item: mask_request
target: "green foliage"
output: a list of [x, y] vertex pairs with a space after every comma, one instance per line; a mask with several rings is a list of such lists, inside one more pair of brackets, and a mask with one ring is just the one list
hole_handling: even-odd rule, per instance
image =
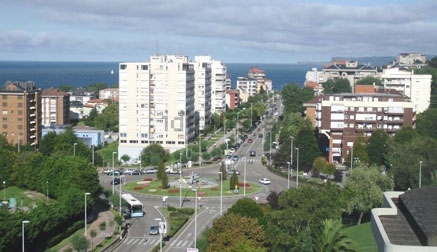
[[126, 163], [131, 159], [129, 155], [125, 154], [123, 154], [120, 159], [125, 163]]
[[432, 108], [428, 109], [422, 113], [417, 115], [416, 129], [419, 135], [423, 137], [429, 137], [435, 139], [437, 139], [437, 131], [435, 130], [437, 127], [437, 108]]
[[[306, 120], [302, 122], [299, 131], [294, 141], [294, 147], [299, 148], [299, 164], [303, 166], [302, 168], [308, 167], [308, 168], [312, 166], [313, 162], [317, 157], [321, 156], [318, 145], [316, 134], [316, 132], [309, 121]], [[294, 164], [298, 164], [297, 163], [297, 151], [295, 156], [294, 154], [293, 157], [296, 161]]]
[[282, 90], [282, 96], [284, 108], [284, 113], [292, 113], [297, 112], [302, 114], [304, 111], [303, 103], [307, 102], [308, 101], [314, 97], [314, 92], [311, 88], [305, 87], [301, 88], [299, 84], [298, 84], [294, 82], [293, 83], [286, 85]]
[[[222, 180], [225, 181], [227, 179], [226, 166], [224, 162], [221, 162], [219, 173], [220, 171], [222, 175]], [[220, 180], [220, 177], [219, 178]]]
[[361, 79], [356, 82], [357, 85], [371, 85], [382, 86], [382, 83], [380, 78], [376, 78], [371, 76], [368, 76]]
[[319, 172], [327, 174], [333, 175], [336, 169], [335, 165], [328, 163], [326, 159], [322, 157], [319, 157], [315, 159], [313, 163], [312, 168]]
[[369, 158], [369, 164], [382, 165], [386, 163], [384, 155], [385, 156], [386, 155], [388, 148], [388, 143], [389, 137], [385, 131], [381, 129], [379, 129], [372, 133], [372, 136], [369, 138], [367, 148], [367, 154]]
[[95, 121], [98, 115], [97, 109], [96, 108], [92, 108], [88, 116], [85, 120], [85, 125], [90, 127], [94, 127], [95, 125]]
[[339, 219], [335, 220], [327, 219], [322, 221], [322, 225], [312, 232], [312, 239], [313, 243], [312, 247], [314, 252], [335, 252], [337, 251], [352, 252], [356, 251], [355, 247], [352, 240], [348, 236], [346, 232], [342, 229], [342, 225]]
[[272, 251], [289, 251], [294, 247], [298, 246], [299, 242], [299, 234], [308, 227], [312, 229], [318, 227], [324, 219], [337, 219], [341, 218], [342, 204], [340, 193], [337, 189], [337, 186], [328, 182], [325, 186], [318, 188], [310, 186], [300, 186], [298, 190], [292, 189], [281, 193], [279, 197], [279, 210], [270, 212], [266, 215], [267, 221], [266, 236], [267, 240], [272, 246]]
[[158, 165], [161, 161], [165, 163], [169, 160], [169, 156], [170, 157], [168, 153], [161, 145], [157, 144], [151, 144], [144, 148], [141, 154], [141, 158], [143, 165], [147, 166], [154, 165]]
[[230, 188], [230, 190], [235, 190], [233, 189], [238, 188], [239, 183], [238, 176], [235, 171], [234, 171], [230, 179], [230, 184], [229, 182]]
[[348, 93], [352, 92], [352, 88], [348, 79], [339, 78], [334, 80], [333, 79], [329, 79], [327, 82], [323, 84], [324, 93], [327, 94], [344, 93]]
[[264, 213], [262, 209], [253, 199], [249, 198], [244, 198], [240, 199], [235, 203], [228, 209], [226, 214], [234, 214], [247, 217], [254, 218], [258, 219], [258, 223], [262, 225], [266, 224], [265, 223], [265, 218]]
[[351, 173], [345, 184], [345, 189], [347, 204], [347, 208], [350, 213], [353, 211], [359, 212], [360, 216], [357, 223], [360, 224], [362, 216], [373, 208], [380, 207], [382, 204], [382, 196], [384, 191], [388, 191], [393, 189], [394, 183], [392, 179], [387, 175], [383, 174], [383, 170], [375, 166], [368, 167], [360, 166], [354, 168]]
[[109, 104], [105, 109], [104, 108], [101, 114], [98, 114], [95, 120], [95, 127], [106, 131], [113, 131], [118, 132], [119, 118], [119, 104], [117, 103], [111, 103], [113, 104]]
[[88, 249], [89, 245], [89, 240], [85, 237], [82, 235], [76, 234], [78, 235], [73, 236], [71, 243], [72, 243], [73, 248], [77, 251], [85, 251]]
[[[257, 219], [233, 214], [227, 214], [221, 218], [214, 220], [213, 225], [208, 235], [208, 247], [207, 251], [264, 251], [264, 231], [261, 225], [260, 226]], [[246, 250], [241, 250], [243, 248]]]

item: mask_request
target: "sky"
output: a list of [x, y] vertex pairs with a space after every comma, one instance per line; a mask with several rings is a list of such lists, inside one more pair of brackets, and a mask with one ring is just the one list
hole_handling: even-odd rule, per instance
[[0, 0], [0, 60], [37, 61], [95, 61], [116, 62], [149, 61], [151, 55], [182, 54], [192, 59], [197, 55], [209, 55], [226, 63], [270, 63], [327, 62], [333, 57], [395, 56], [400, 53], [413, 52], [429, 55], [437, 55], [437, 0], [362, 0], [358, 1], [350, 0], [270, 0], [264, 1], [248, 0], [47, 0]]

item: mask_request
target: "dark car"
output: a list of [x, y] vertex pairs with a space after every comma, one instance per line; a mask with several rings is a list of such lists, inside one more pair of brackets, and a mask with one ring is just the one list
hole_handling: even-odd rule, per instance
[[259, 138], [262, 138], [263, 136], [263, 134], [259, 134]]
[[159, 233], [159, 226], [151, 226], [149, 230], [149, 235], [158, 235]]
[[111, 181], [111, 185], [116, 185], [120, 184], [121, 181], [120, 178], [115, 178]]
[[140, 175], [140, 171], [138, 170], [133, 170], [131, 173], [131, 175]]
[[255, 157], [256, 156], [256, 152], [254, 151], [250, 151], [250, 155], [251, 157]]

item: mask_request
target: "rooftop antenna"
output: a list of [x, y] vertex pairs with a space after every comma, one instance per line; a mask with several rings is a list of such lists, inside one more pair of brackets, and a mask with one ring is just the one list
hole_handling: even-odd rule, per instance
[[156, 54], [159, 55], [159, 43], [160, 42], [156, 41]]

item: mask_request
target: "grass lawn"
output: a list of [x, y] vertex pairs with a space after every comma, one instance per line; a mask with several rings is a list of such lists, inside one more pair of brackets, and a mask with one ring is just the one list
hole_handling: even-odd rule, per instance
[[10, 186], [12, 187], [6, 187], [4, 191], [3, 188], [0, 192], [0, 197], [3, 199], [5, 196], [5, 200], [9, 200], [11, 198], [15, 198], [17, 203], [17, 207], [29, 207], [33, 205], [37, 202], [41, 200], [47, 200], [45, 195], [35, 192], [22, 189], [15, 186]]
[[[167, 189], [162, 189], [161, 183], [158, 179], [146, 178], [143, 180], [130, 181], [124, 186], [124, 190], [125, 190], [137, 193], [154, 194], [154, 195], [179, 196], [179, 186], [171, 186]], [[215, 179], [218, 181], [214, 181], [218, 185], [211, 187], [206, 187], [202, 188], [201, 182], [198, 192], [198, 196], [204, 197], [217, 197], [221, 196], [220, 183], [217, 178], [208, 178], [212, 181]], [[250, 182], [246, 182], [246, 194], [250, 194], [256, 192], [260, 190], [260, 186], [256, 183]], [[229, 179], [223, 181], [223, 197], [230, 196], [235, 196], [234, 191], [229, 189]], [[192, 188], [186, 188], [182, 187], [182, 193], [183, 197], [195, 197], [195, 192], [190, 189]], [[239, 196], [243, 194], [243, 181], [240, 180]], [[170, 177], [169, 175], [169, 179], [179, 180], [179, 177]]]
[[364, 252], [371, 252], [378, 251], [377, 245], [370, 227], [370, 222], [368, 222], [363, 224], [351, 226], [344, 229], [349, 235], [350, 238], [354, 241], [357, 246], [357, 251]]

